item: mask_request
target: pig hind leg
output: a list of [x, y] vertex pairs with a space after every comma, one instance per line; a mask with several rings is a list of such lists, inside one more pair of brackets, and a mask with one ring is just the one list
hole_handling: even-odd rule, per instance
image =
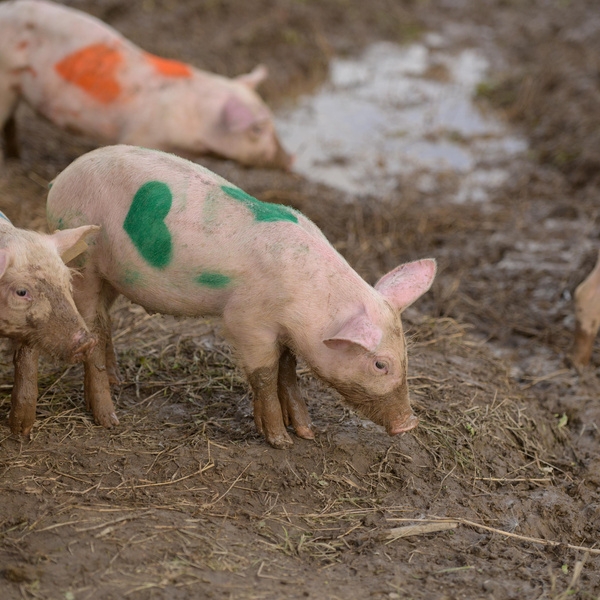
[[285, 348], [279, 360], [277, 389], [285, 425], [291, 425], [294, 429], [297, 436], [306, 439], [314, 439], [314, 434], [312, 430], [312, 425], [305, 402], [302, 398], [297, 384], [296, 365], [296, 358], [288, 348]]
[[122, 379], [118, 363], [117, 355], [113, 344], [112, 331], [112, 322], [110, 316], [110, 309], [119, 294], [112, 286], [105, 282], [103, 290], [105, 305], [105, 328], [104, 332], [106, 337], [106, 366], [110, 384], [117, 385], [122, 384]]
[[96, 335], [98, 342], [84, 363], [84, 391], [87, 408], [92, 411], [95, 422], [101, 426], [109, 428], [119, 424], [111, 397], [109, 369], [116, 366], [110, 328], [110, 321], [108, 310], [118, 295], [112, 286], [95, 275], [92, 268], [84, 270], [81, 277], [75, 280], [74, 300], [81, 315], [92, 332]]

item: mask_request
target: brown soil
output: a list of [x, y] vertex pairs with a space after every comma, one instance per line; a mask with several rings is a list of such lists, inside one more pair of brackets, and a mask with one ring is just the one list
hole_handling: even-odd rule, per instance
[[[359, 418], [305, 370], [300, 375], [318, 433], [315, 442], [296, 439], [292, 450], [272, 450], [254, 430], [249, 393], [215, 324], [153, 316], [121, 299], [114, 311], [115, 336], [126, 383], [114, 391], [122, 425], [111, 431], [94, 426], [82, 400], [82, 368], [43, 362], [37, 420], [30, 441], [14, 439], [6, 426], [0, 432], [0, 598], [16, 598], [240, 598], [591, 599], [600, 597], [600, 555], [589, 551], [600, 539], [600, 352], [582, 377], [565, 364], [574, 326], [571, 292], [592, 266], [600, 225], [600, 14], [595, 0], [561, 1], [468, 0], [445, 2], [324, 0], [319, 2], [280, 0], [183, 2], [178, 0], [74, 0], [68, 3], [103, 18], [145, 49], [232, 76], [264, 61], [272, 72], [263, 94], [276, 107], [323, 81], [331, 55], [355, 53], [372, 40], [410, 41], [426, 30], [445, 32], [455, 49], [476, 44], [494, 64], [494, 76], [481, 90], [482, 102], [502, 111], [531, 140], [531, 155], [512, 164], [510, 182], [486, 204], [459, 205], [444, 203], [445, 190], [425, 196], [405, 181], [386, 203], [368, 197], [340, 204], [337, 192], [292, 174], [244, 168], [215, 158], [202, 162], [261, 199], [294, 205], [314, 220], [349, 261], [370, 283], [400, 262], [426, 256], [437, 257], [441, 269], [432, 291], [406, 312], [412, 397], [421, 426], [400, 438], [389, 438], [380, 428]], [[17, 225], [44, 230], [45, 183], [95, 143], [61, 132], [24, 108], [19, 111], [23, 160], [5, 165], [0, 173], [0, 207]], [[0, 376], [2, 419], [8, 415], [12, 374], [9, 346], [4, 342]], [[399, 538], [396, 528], [451, 519], [455, 528]]]

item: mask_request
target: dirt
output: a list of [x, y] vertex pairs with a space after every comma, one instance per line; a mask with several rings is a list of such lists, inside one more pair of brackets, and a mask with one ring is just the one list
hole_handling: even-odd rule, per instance
[[[324, 82], [331, 57], [357, 55], [372, 41], [413, 42], [429, 31], [444, 34], [449, 52], [477, 46], [492, 64], [489, 80], [480, 84], [479, 103], [528, 140], [530, 151], [509, 165], [510, 176], [487, 202], [449, 203], [458, 182], [450, 175], [426, 193], [406, 178], [384, 199], [361, 195], [340, 202], [340, 192], [293, 173], [242, 168], [231, 162], [209, 159], [201, 162], [262, 200], [289, 204], [305, 212], [370, 283], [401, 262], [427, 256], [436, 257], [440, 271], [432, 290], [406, 312], [411, 392], [420, 427], [395, 439], [355, 414], [303, 367], [299, 372], [317, 434], [315, 442], [295, 438], [292, 450], [272, 450], [254, 430], [249, 391], [215, 322], [183, 320], [148, 314], [121, 298], [114, 310], [114, 332], [125, 383], [114, 390], [121, 426], [109, 431], [94, 425], [82, 398], [82, 368], [42, 361], [37, 421], [30, 440], [15, 439], [7, 428], [12, 372], [10, 346], [4, 341], [0, 374], [0, 593], [3, 598], [225, 598], [600, 599], [600, 383], [600, 352], [597, 346], [590, 367], [579, 376], [566, 361], [574, 330], [572, 291], [592, 267], [600, 230], [600, 15], [594, 0], [412, 2], [328, 0], [317, 2], [281, 0], [181, 2], [177, 0], [73, 1], [68, 4], [99, 16], [147, 50], [230, 76], [244, 72], [263, 61], [272, 75], [261, 91], [276, 111]], [[23, 107], [18, 114], [23, 160], [4, 164], [0, 173], [0, 208], [19, 226], [45, 230], [44, 203], [47, 182], [96, 142], [64, 133]], [[399, 537], [398, 527], [431, 524], [446, 528]]]

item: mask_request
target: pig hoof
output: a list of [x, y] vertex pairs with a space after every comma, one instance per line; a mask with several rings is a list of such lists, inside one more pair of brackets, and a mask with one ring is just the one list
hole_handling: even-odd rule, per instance
[[101, 415], [95, 416], [95, 420], [97, 424], [105, 428], [111, 428], [119, 425], [119, 421], [117, 417], [115, 412], [112, 412], [106, 415]]
[[15, 417], [16, 416], [9, 415], [9, 426], [12, 434], [16, 436], [22, 436], [28, 440], [33, 426], [33, 420], [27, 419], [27, 420]]
[[282, 449], [289, 448], [293, 446], [293, 442], [287, 433], [282, 434], [284, 435], [280, 435], [267, 437], [267, 442], [273, 447], [278, 449]]
[[314, 440], [315, 436], [313, 431], [312, 431], [311, 427], [307, 426], [299, 426], [295, 428], [295, 432], [297, 436], [303, 439]]
[[23, 427], [17, 426], [15, 427], [11, 426], [11, 433], [16, 436], [23, 438], [28, 441], [30, 439], [30, 435], [32, 428], [32, 426]]

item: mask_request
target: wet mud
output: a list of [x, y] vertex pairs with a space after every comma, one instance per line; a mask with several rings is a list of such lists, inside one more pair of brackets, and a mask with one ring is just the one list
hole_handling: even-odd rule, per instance
[[[315, 434], [314, 441], [294, 437], [291, 449], [271, 449], [255, 429], [250, 391], [214, 321], [182, 320], [150, 314], [120, 298], [113, 309], [113, 333], [124, 382], [112, 388], [120, 425], [109, 431], [94, 425], [83, 398], [83, 370], [45, 358], [40, 365], [38, 415], [29, 440], [14, 438], [8, 428], [12, 367], [9, 343], [0, 344], [0, 588], [2, 598], [237, 598], [594, 599], [600, 596], [600, 345], [595, 343], [590, 366], [579, 375], [566, 361], [574, 336], [573, 290], [594, 266], [599, 242], [600, 156], [600, 15], [594, 1], [370, 2], [263, 0], [251, 3], [217, 0], [208, 2], [83, 0], [69, 4], [99, 16], [149, 52], [232, 76], [266, 63], [271, 75], [260, 91], [274, 108], [283, 143], [298, 156], [294, 173], [242, 168], [232, 162], [206, 158], [200, 161], [260, 200], [293, 205], [315, 221], [355, 269], [370, 283], [402, 262], [434, 256], [440, 270], [431, 290], [402, 316], [409, 340], [409, 385], [418, 428], [394, 438], [353, 411], [301, 364], [296, 368]], [[22, 159], [6, 161], [0, 172], [0, 210], [19, 226], [45, 230], [44, 204], [47, 182], [96, 142], [63, 132], [22, 106], [16, 116]]]

